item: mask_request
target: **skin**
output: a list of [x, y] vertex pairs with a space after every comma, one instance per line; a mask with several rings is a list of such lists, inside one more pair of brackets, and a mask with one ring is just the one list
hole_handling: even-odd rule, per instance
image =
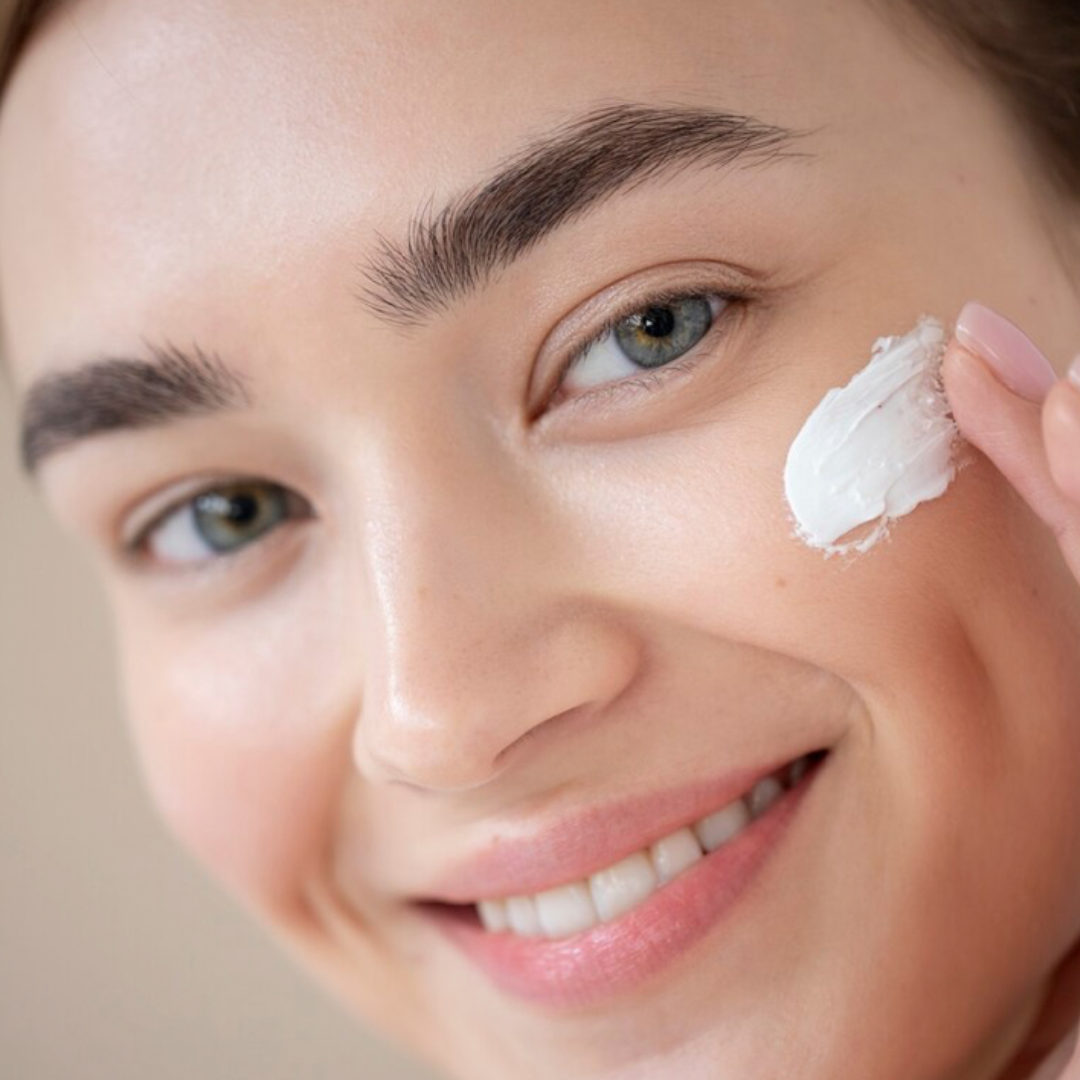
[[[252, 411], [109, 435], [57, 453], [39, 471], [48, 505], [93, 551], [114, 607], [128, 713], [151, 794], [170, 828], [294, 954], [370, 1022], [458, 1078], [780, 1077], [975, 1080], [1024, 1077], [1080, 1010], [1068, 956], [1080, 930], [1080, 726], [1080, 601], [1075, 510], [1065, 499], [1069, 454], [1037, 507], [1023, 477], [1047, 477], [1040, 406], [1015, 398], [955, 345], [945, 367], [957, 416], [979, 451], [946, 494], [896, 524], [890, 540], [854, 561], [828, 560], [792, 538], [781, 489], [786, 448], [822, 394], [861, 368], [877, 335], [906, 332], [925, 311], [950, 322], [973, 296], [1020, 323], [1062, 373], [1080, 337], [1080, 295], [1071, 245], [1080, 219], [1046, 189], [1039, 165], [990, 93], [947, 52], [911, 37], [861, 0], [687, 0], [677, 10], [651, 2], [438, 5], [391, 0], [335, 5], [243, 0], [181, 7], [163, 0], [81, 0], [47, 23], [20, 65], [0, 116], [0, 290], [16, 395], [40, 375], [155, 340], [196, 341], [238, 370], [258, 401]], [[664, 790], [818, 745], [835, 748], [811, 811], [734, 917], [647, 984], [591, 1010], [555, 1013], [502, 995], [409, 907], [458, 859], [620, 795]], [[421, 327], [390, 326], [357, 301], [357, 266], [421, 206], [471, 188], [536, 133], [610, 100], [722, 105], [807, 132], [806, 157], [756, 169], [694, 170], [607, 200]], [[661, 289], [684, 281], [690, 263], [731, 288], [731, 263], [753, 268], [760, 283], [691, 373], [652, 391], [532, 414], [550, 335], [572, 331], [583, 305], [620, 282]], [[299, 492], [316, 513], [270, 532], [230, 565], [197, 571], [125, 561], [120, 540], [147, 504], [231, 475], [265, 477]], [[1077, 406], [1062, 383], [1042, 408], [1065, 431]]]

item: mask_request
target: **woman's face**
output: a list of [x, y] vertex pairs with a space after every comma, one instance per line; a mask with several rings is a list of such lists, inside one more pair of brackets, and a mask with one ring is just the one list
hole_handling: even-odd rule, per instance
[[[990, 94], [948, 54], [909, 38], [863, 0], [437, 4], [383, 0], [354, 4], [84, 0], [61, 9], [34, 41], [9, 91], [0, 128], [0, 289], [17, 392], [37, 425], [38, 480], [54, 512], [94, 549], [115, 608], [128, 710], [152, 797], [181, 841], [358, 1011], [460, 1077], [992, 1077], [1030, 1035], [1057, 964], [1079, 930], [1080, 604], [1051, 539], [982, 457], [864, 556], [827, 559], [793, 539], [781, 485], [787, 447], [816, 402], [866, 363], [875, 337], [907, 332], [924, 312], [950, 322], [972, 296], [1019, 320], [1059, 364], [1080, 338], [1080, 306], [1058, 243], [1071, 223], [1037, 186], [1038, 169]], [[725, 805], [762, 774], [817, 749], [830, 751], [815, 773], [743, 834], [613, 922], [554, 940], [481, 931], [472, 901], [542, 892], [589, 876]], [[192, 496], [238, 478], [256, 483], [196, 504]]]

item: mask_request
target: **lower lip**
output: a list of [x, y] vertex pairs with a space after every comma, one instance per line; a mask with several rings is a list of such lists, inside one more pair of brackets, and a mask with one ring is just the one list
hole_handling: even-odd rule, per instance
[[827, 756], [740, 834], [657, 891], [643, 904], [617, 919], [570, 937], [552, 940], [484, 930], [472, 906], [422, 905], [423, 913], [502, 990], [533, 1003], [556, 1009], [580, 1009], [633, 989], [688, 950], [734, 907], [780, 844], [827, 760]]

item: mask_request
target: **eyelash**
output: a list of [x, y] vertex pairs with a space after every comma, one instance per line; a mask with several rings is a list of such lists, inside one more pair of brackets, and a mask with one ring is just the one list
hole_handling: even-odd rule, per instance
[[221, 552], [187, 563], [172, 563], [155, 559], [148, 549], [156, 534], [177, 515], [193, 509], [198, 499], [205, 495], [236, 485], [246, 486], [279, 487], [285, 491], [288, 504], [295, 510], [299, 505], [303, 511], [290, 513], [282, 522], [299, 523], [313, 519], [316, 514], [309, 500], [295, 492], [263, 477], [237, 475], [224, 477], [197, 489], [167, 505], [155, 514], [152, 520], [140, 527], [132, 537], [122, 542], [121, 553], [124, 560], [137, 569], [162, 568], [173, 574], [203, 573], [240, 559], [268, 543], [273, 543], [281, 531], [280, 525], [265, 532], [251, 542], [230, 551]]
[[[588, 339], [576, 347], [573, 352], [560, 366], [552, 388], [536, 415], [543, 415], [554, 403], [559, 408], [596, 408], [617, 399], [658, 390], [669, 378], [692, 371], [705, 356], [703, 347], [716, 333], [730, 307], [745, 301], [746, 297], [728, 290], [683, 288], [664, 290], [638, 297], [617, 308]], [[573, 367], [581, 362], [589, 350], [609, 336], [624, 319], [648, 307], [661, 307], [696, 296], [717, 298], [725, 303], [703, 338], [692, 347], [687, 354], [659, 368], [597, 386], [593, 389], [558, 400], [560, 391]], [[147, 568], [157, 561], [148, 552], [155, 533], [176, 515], [192, 508], [201, 496], [235, 484], [258, 484], [273, 485], [273, 481], [251, 476], [232, 476], [202, 487], [168, 505], [121, 546], [124, 559], [137, 567]], [[211, 569], [229, 564], [274, 540], [281, 528], [275, 527], [250, 542], [230, 552], [220, 552], [191, 563], [174, 565], [171, 573], [205, 573]], [[314, 513], [292, 515], [283, 521], [308, 521]], [[292, 498], [310, 506], [304, 498], [291, 491]]]
[[[596, 408], [624, 398], [655, 391], [669, 378], [691, 372], [703, 360], [702, 347], [714, 336], [730, 308], [749, 299], [745, 295], [722, 289], [704, 287], [699, 289], [685, 286], [677, 289], [669, 289], [637, 297], [616, 309], [584, 343], [576, 346], [572, 353], [559, 367], [551, 389], [532, 417], [535, 421], [555, 405], [559, 408]], [[682, 357], [663, 366], [638, 375], [616, 380], [560, 400], [559, 395], [569, 374], [591, 349], [609, 336], [623, 320], [636, 313], [653, 306], [661, 307], [696, 296], [716, 298], [725, 302], [725, 306], [716, 317], [703, 338]]]

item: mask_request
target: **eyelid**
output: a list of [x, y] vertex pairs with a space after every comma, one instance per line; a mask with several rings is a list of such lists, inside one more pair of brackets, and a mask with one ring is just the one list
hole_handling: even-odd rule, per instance
[[641, 275], [620, 281], [592, 296], [559, 322], [549, 334], [540, 351], [540, 360], [536, 369], [541, 390], [533, 392], [536, 403], [530, 410], [529, 421], [536, 421], [546, 412], [570, 369], [586, 350], [613, 330], [617, 323], [645, 307], [695, 296], [716, 297], [734, 304], [755, 299], [754, 278], [749, 272], [726, 264], [695, 263], [687, 265], [657, 268], [645, 278]]
[[572, 395], [557, 403], [556, 412], [579, 411], [587, 414], [591, 410], [608, 407], [660, 389], [667, 381], [689, 376], [709, 356], [701, 349], [711, 333], [683, 356], [661, 367], [630, 376], [599, 384], [586, 391]]
[[649, 307], [665, 307], [695, 296], [706, 298], [717, 298], [726, 302], [733, 302], [743, 297], [733, 294], [725, 294], [714, 289], [706, 291], [696, 292], [692, 290], [681, 289], [652, 293], [627, 308], [619, 309], [607, 319], [593, 335], [577, 348], [569, 358], [561, 372], [563, 376], [585, 357], [588, 351], [614, 331], [619, 324], [632, 315]]
[[[121, 531], [121, 556], [130, 566], [141, 569], [165, 569], [172, 573], [198, 572], [204, 568], [240, 558], [251, 550], [268, 543], [284, 522], [311, 519], [316, 515], [311, 503], [292, 488], [266, 477], [230, 474], [217, 477], [203, 476], [180, 485], [171, 487], [143, 503], [133, 516], [140, 522], [135, 525], [128, 524]], [[162, 528], [177, 514], [190, 511], [199, 496], [229, 487], [244, 485], [259, 486], [280, 489], [291, 507], [301, 504], [304, 513], [291, 515], [270, 529], [232, 551], [216, 552], [201, 559], [187, 562], [172, 563], [156, 560], [149, 554], [148, 547], [155, 533]]]
[[[613, 391], [633, 386], [641, 390], [645, 384], [656, 386], [667, 374], [687, 373], [693, 364], [693, 358], [715, 334], [730, 306], [749, 300], [746, 295], [716, 288], [706, 289], [681, 288], [677, 290], [653, 292], [617, 310], [594, 333], [560, 362], [553, 380], [533, 418], [538, 420], [550, 409], [568, 407], [585, 400], [605, 396], [610, 398]], [[612, 333], [617, 325], [629, 316], [650, 306], [662, 306], [695, 296], [721, 300], [724, 304], [701, 340], [696, 343], [683, 355], [660, 367], [599, 384], [587, 391], [571, 395], [561, 402], [557, 399], [572, 370], [587, 355], [588, 351]]]
[[204, 492], [238, 482], [253, 481], [255, 477], [226, 474], [203, 474], [173, 483], [139, 500], [133, 509], [124, 515], [124, 519], [118, 530], [119, 544], [124, 552], [134, 552], [145, 537], [154, 529], [160, 527], [169, 516]]

